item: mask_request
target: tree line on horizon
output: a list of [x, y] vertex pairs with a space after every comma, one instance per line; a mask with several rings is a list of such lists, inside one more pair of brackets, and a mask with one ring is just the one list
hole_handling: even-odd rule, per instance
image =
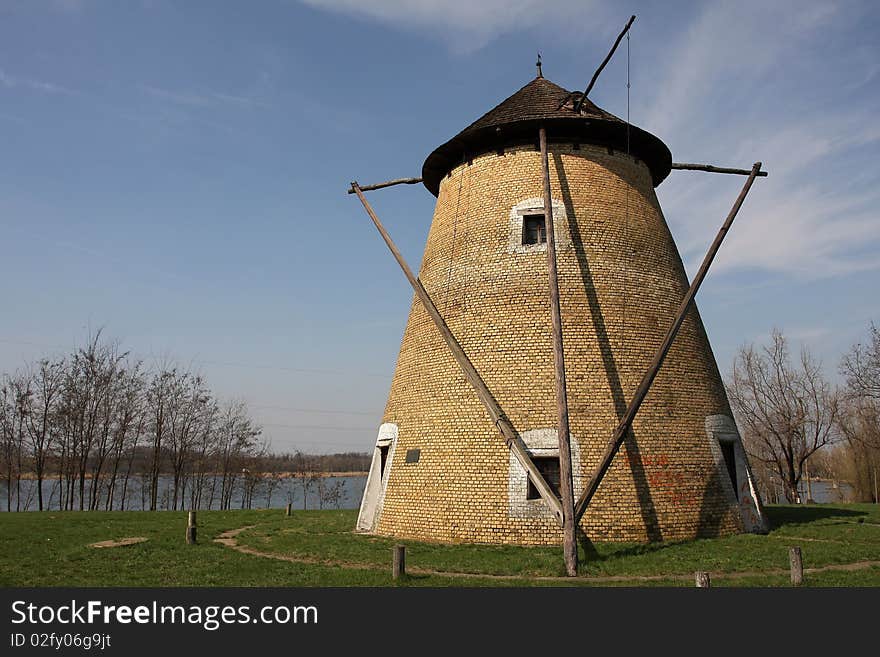
[[[311, 455], [299, 451], [271, 454], [244, 402], [217, 400], [202, 377], [167, 363], [150, 369], [98, 333], [86, 345], [58, 358], [42, 358], [21, 372], [0, 375], [0, 482], [5, 484], [6, 510], [49, 509], [42, 483], [51, 481], [50, 495], [58, 509], [83, 510], [129, 508], [136, 488], [143, 509], [231, 509], [234, 500], [249, 509], [261, 495], [269, 505], [273, 494], [286, 486], [289, 502], [296, 487], [306, 506], [309, 492], [317, 493], [318, 507], [338, 506], [344, 497], [341, 481], [327, 482], [323, 472], [363, 472], [369, 468], [371, 456], [366, 453]], [[850, 484], [852, 501], [880, 502], [880, 329], [871, 323], [867, 342], [854, 344], [837, 365], [843, 385], [835, 386], [805, 345], [794, 359], [782, 331], [773, 330], [768, 345], [742, 345], [725, 382], [730, 403], [763, 498], [771, 502], [802, 502], [803, 483], [816, 476]], [[23, 497], [22, 480], [31, 478], [37, 481]], [[285, 485], [285, 472], [294, 475]]]
[[311, 488], [318, 492], [318, 505], [341, 503], [342, 487], [318, 480], [321, 471], [364, 471], [369, 465], [369, 455], [356, 453], [328, 455], [272, 454], [261, 437], [262, 432], [242, 400], [221, 401], [213, 394], [203, 377], [167, 363], [151, 368], [120, 349], [118, 342], [102, 339], [100, 331], [83, 346], [64, 356], [40, 359], [22, 371], [0, 375], [0, 482], [4, 483], [6, 511], [35, 509], [89, 510], [139, 508], [150, 509], [231, 509], [233, 502], [251, 509], [258, 496], [265, 496], [268, 504], [285, 471], [299, 475], [305, 496]]

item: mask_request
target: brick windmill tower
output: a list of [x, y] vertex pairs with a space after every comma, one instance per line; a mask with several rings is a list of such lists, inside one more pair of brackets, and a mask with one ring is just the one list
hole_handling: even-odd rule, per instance
[[[438, 199], [417, 280], [408, 269], [361, 192], [387, 185], [353, 187], [416, 288], [356, 525], [359, 531], [415, 539], [490, 543], [557, 544], [576, 532], [593, 540], [642, 541], [712, 536], [765, 529], [762, 510], [721, 379], [680, 258], [654, 191], [673, 168], [670, 150], [661, 140], [543, 77], [539, 64], [537, 77], [430, 154], [423, 165], [422, 183]], [[678, 324], [637, 408], [630, 408], [675, 320]], [[749, 186], [761, 168], [758, 163], [749, 176]]]

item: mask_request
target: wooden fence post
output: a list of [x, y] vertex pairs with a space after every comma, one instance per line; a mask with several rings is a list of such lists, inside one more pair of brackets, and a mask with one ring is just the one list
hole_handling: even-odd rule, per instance
[[695, 571], [695, 583], [696, 587], [701, 588], [709, 588], [711, 584], [710, 581], [710, 576], [708, 572], [702, 571]]
[[800, 586], [803, 582], [803, 567], [802, 552], [800, 546], [789, 548], [789, 553], [791, 573], [791, 582], [793, 586]]
[[191, 510], [188, 514], [188, 522], [186, 530], [186, 544], [196, 544], [196, 512]]
[[394, 580], [406, 575], [405, 574], [405, 546], [401, 545], [396, 545], [393, 549], [393, 568], [392, 572]]

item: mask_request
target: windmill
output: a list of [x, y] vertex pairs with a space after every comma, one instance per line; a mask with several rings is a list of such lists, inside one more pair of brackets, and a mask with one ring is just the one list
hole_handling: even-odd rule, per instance
[[[765, 176], [759, 161], [749, 170], [675, 163], [662, 140], [592, 104], [588, 94], [635, 19], [633, 15], [583, 93], [569, 91], [544, 78], [539, 57], [535, 79], [427, 156], [420, 176], [370, 185], [351, 185], [415, 292], [357, 521], [358, 531], [425, 540], [562, 545], [568, 574], [576, 575], [578, 539], [644, 541], [767, 531], [762, 506], [694, 297], [756, 177]], [[676, 168], [745, 175], [747, 180], [690, 285], [653, 189]], [[363, 193], [393, 185], [422, 183], [438, 199], [419, 275], [411, 270]]]

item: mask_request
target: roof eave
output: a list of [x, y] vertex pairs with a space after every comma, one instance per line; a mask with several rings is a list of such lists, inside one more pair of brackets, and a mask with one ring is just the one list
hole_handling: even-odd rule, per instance
[[[513, 146], [533, 143], [537, 144], [539, 127], [543, 125], [547, 129], [548, 139], [551, 143], [567, 142], [609, 147], [620, 152], [627, 152], [627, 124], [623, 121], [573, 116], [525, 119], [463, 132], [448, 141], [436, 149], [426, 158], [422, 171], [424, 186], [436, 197], [439, 193], [440, 181], [458, 165], [483, 153], [505, 149]], [[651, 172], [653, 185], [658, 186], [671, 171], [672, 157], [668, 147], [658, 138], [650, 133], [630, 124], [629, 129], [629, 153], [644, 162]]]

